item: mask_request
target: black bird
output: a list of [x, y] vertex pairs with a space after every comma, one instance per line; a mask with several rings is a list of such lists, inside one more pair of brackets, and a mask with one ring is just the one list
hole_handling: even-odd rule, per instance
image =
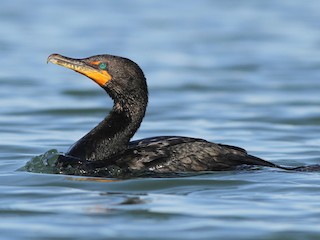
[[[48, 56], [48, 62], [69, 68], [90, 78], [102, 87], [114, 101], [113, 108], [107, 117], [88, 133], [74, 144], [65, 155], [60, 155], [56, 163], [60, 173], [108, 177], [114, 175], [123, 175], [138, 172], [148, 174], [163, 174], [208, 171], [232, 170], [250, 165], [282, 168], [288, 169], [248, 154], [243, 148], [209, 142], [203, 139], [175, 136], [162, 136], [143, 139], [129, 142], [139, 127], [144, 117], [148, 101], [148, 92], [146, 80], [143, 72], [137, 64], [129, 59], [110, 55], [99, 55], [81, 59], [74, 59], [55, 54]], [[76, 169], [73, 173], [70, 169]]]

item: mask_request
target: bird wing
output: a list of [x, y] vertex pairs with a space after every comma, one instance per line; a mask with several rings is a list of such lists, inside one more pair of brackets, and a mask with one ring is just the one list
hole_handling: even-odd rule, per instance
[[202, 139], [185, 137], [167, 136], [162, 136], [160, 137], [148, 138], [131, 142], [130, 143], [126, 151], [117, 159], [116, 164], [121, 167], [128, 168], [132, 170], [139, 170], [143, 169], [152, 171], [167, 172], [172, 172], [218, 170], [227, 170], [233, 168], [238, 164], [240, 165], [244, 161], [247, 154], [244, 149], [232, 146], [212, 143]]

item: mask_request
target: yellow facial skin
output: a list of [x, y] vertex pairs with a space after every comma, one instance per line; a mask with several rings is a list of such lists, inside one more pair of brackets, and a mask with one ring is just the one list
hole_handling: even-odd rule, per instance
[[[94, 67], [87, 64], [83, 61], [80, 59], [74, 59], [62, 56], [63, 55], [56, 54], [52, 54], [48, 57], [47, 62], [48, 62], [68, 68], [80, 73], [88, 77], [94, 81], [101, 86], [103, 86], [107, 84], [112, 78], [110, 74], [105, 70], [102, 70], [98, 68], [99, 67], [95, 68]], [[96, 61], [91, 63], [90, 64], [98, 66], [101, 63]]]

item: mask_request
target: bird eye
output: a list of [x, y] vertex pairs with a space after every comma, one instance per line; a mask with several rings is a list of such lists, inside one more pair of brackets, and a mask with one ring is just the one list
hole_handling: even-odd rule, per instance
[[107, 64], [105, 63], [101, 63], [100, 62], [99, 67], [101, 70], [105, 70], [107, 68]]

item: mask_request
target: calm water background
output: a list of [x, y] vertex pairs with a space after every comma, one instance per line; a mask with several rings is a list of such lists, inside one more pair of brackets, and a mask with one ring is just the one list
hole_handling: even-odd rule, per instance
[[56, 53], [78, 58], [104, 53], [126, 56], [137, 62], [145, 70], [150, 90], [150, 102], [146, 117], [134, 139], [159, 135], [186, 135], [244, 147], [251, 153], [282, 165], [294, 166], [320, 163], [320, 14], [320, 2], [315, 0], [221, 1], [142, 1], [121, 0], [117, 1], [46, 1], [34, 0], [24, 1], [2, 0], [0, 4], [0, 150], [0, 239], [320, 239], [320, 172], [300, 173], [270, 169], [236, 172], [221, 172], [184, 178], [158, 179], [135, 179], [119, 181], [102, 181], [57, 175], [16, 172], [31, 158], [53, 148], [63, 151], [100, 121], [112, 107], [112, 102], [99, 87], [86, 78], [71, 71], [45, 62], [49, 54]]

